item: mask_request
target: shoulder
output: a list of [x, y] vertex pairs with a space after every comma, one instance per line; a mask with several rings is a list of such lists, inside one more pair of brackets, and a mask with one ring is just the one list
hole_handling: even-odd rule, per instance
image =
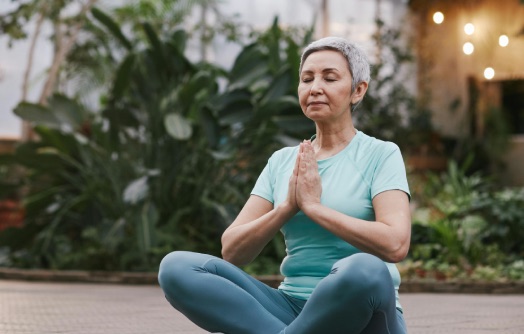
[[358, 134], [359, 135], [356, 144], [355, 152], [357, 159], [369, 159], [374, 160], [384, 158], [392, 154], [399, 153], [401, 152], [397, 144], [388, 141], [384, 141], [371, 136], [369, 136], [364, 133], [359, 131]]

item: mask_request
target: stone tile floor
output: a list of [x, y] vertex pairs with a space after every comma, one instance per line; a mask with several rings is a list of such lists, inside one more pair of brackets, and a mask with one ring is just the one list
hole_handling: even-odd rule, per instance
[[[169, 306], [158, 287], [149, 285], [144, 286], [100, 284], [27, 282], [3, 280], [0, 283], [0, 334], [23, 334], [72, 333], [98, 334], [117, 333], [121, 334], [172, 333], [198, 334], [206, 332], [198, 328]], [[444, 333], [449, 334], [507, 333], [511, 334], [524, 333], [524, 295], [470, 295], [448, 294], [410, 294], [406, 293], [401, 295], [401, 301], [404, 306], [409, 333], [414, 334]]]

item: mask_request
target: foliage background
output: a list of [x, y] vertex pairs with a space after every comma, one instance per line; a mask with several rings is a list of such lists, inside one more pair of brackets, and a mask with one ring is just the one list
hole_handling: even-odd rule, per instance
[[[57, 58], [58, 68], [50, 91], [43, 91], [39, 103], [20, 102], [14, 112], [28, 123], [37, 140], [20, 143], [15, 153], [0, 156], [0, 198], [21, 200], [25, 216], [22, 228], [10, 228], [0, 232], [1, 265], [29, 268], [154, 271], [165, 254], [177, 248], [220, 255], [220, 235], [237, 214], [271, 153], [280, 147], [294, 145], [314, 132], [314, 125], [302, 115], [296, 96], [300, 50], [310, 42], [313, 31], [311, 27], [280, 27], [277, 17], [267, 31], [248, 31], [232, 18], [224, 14], [214, 29], [202, 24], [189, 29], [179, 29], [193, 7], [217, 9], [215, 1], [139, 0], [135, 6], [125, 5], [110, 13], [93, 6], [72, 16], [59, 15], [72, 1], [28, 2], [13, 13], [0, 18], [1, 32], [9, 34], [14, 40], [25, 37], [23, 25], [33, 15], [52, 21], [55, 27], [56, 51], [65, 47], [58, 33], [77, 27], [78, 31], [62, 60]], [[405, 274], [414, 278], [524, 279], [523, 217], [524, 195], [523, 189], [503, 189], [473, 163], [478, 161], [464, 148], [480, 146], [472, 141], [457, 143], [447, 170], [441, 173], [410, 173], [414, 207], [412, 245], [408, 259], [403, 265]], [[373, 67], [373, 81], [364, 103], [355, 113], [358, 128], [371, 135], [398, 143], [407, 155], [432, 145], [437, 135], [431, 125], [429, 113], [403, 85], [403, 78], [393, 74], [405, 68], [409, 71], [413, 57], [403, 45], [401, 32], [376, 21], [379, 33], [373, 37], [383, 52]], [[220, 33], [243, 47], [230, 70], [205, 61], [191, 61], [185, 56], [188, 39], [196, 35], [204, 45]], [[280, 260], [286, 253], [281, 236], [277, 236], [254, 263], [245, 268], [250, 273], [277, 273]], [[94, 95], [98, 100], [94, 108], [85, 102]], [[497, 153], [490, 143], [481, 144], [490, 148], [482, 151]]]

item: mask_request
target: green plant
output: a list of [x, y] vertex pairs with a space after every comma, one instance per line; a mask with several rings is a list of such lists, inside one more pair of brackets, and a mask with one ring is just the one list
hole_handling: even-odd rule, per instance
[[[127, 50], [114, 75], [114, 79], [100, 111], [88, 111], [78, 102], [62, 95], [54, 95], [45, 106], [21, 102], [15, 111], [20, 117], [33, 124], [40, 141], [21, 144], [15, 154], [2, 157], [3, 164], [22, 165], [27, 171], [25, 181], [30, 190], [24, 201], [27, 212], [24, 228], [7, 230], [0, 234], [0, 243], [9, 247], [9, 257], [5, 262], [15, 266], [80, 269], [131, 270], [155, 270], [162, 256], [176, 248], [220, 255], [220, 235], [246, 200], [256, 177], [264, 165], [270, 153], [284, 142], [298, 142], [295, 124], [305, 123], [297, 103], [293, 85], [298, 69], [298, 46], [286, 32], [280, 29], [276, 20], [270, 31], [259, 36], [259, 41], [244, 48], [230, 73], [206, 63], [193, 64], [183, 55], [186, 38], [184, 31], [176, 31], [166, 39], [161, 39], [147, 22], [142, 27], [149, 44], [145, 45], [128, 40], [118, 25], [102, 12], [96, 12], [97, 19]], [[262, 263], [274, 269], [277, 259], [285, 253], [281, 240], [277, 238], [264, 252]], [[228, 80], [224, 92], [218, 89], [218, 78]], [[302, 127], [310, 131], [312, 122]]]
[[489, 222], [486, 226], [483, 232], [483, 238], [484, 242], [498, 244], [503, 252], [510, 254], [516, 254], [520, 256], [524, 256], [524, 246], [521, 241], [524, 237], [524, 213], [522, 209], [524, 206], [524, 188], [507, 188], [484, 195], [475, 209], [480, 214]]
[[[35, 129], [41, 141], [23, 144], [11, 158], [12, 162], [24, 165], [29, 170], [28, 179], [31, 193], [25, 199], [27, 214], [25, 225], [21, 230], [12, 229], [1, 236], [13, 249], [13, 264], [22, 261], [28, 266], [61, 268], [112, 269], [144, 270], [154, 268], [167, 250], [179, 248], [219, 253], [218, 242], [210, 242], [212, 236], [217, 241], [230, 216], [227, 207], [217, 202], [227, 203], [237, 194], [224, 181], [223, 164], [213, 156], [212, 149], [215, 144], [209, 130], [217, 123], [205, 105], [218, 86], [211, 66], [196, 67], [183, 56], [185, 34], [177, 30], [168, 41], [161, 41], [147, 23], [143, 27], [150, 44], [144, 48], [131, 49], [118, 69], [104, 111], [92, 114], [75, 102], [63, 96], [55, 95], [48, 101], [48, 107], [26, 103], [20, 104], [15, 111], [20, 117], [37, 125]], [[106, 16], [104, 22], [120, 37], [122, 43], [131, 46], [115, 24], [109, 24]]]
[[410, 254], [413, 259], [426, 261], [431, 258], [437, 262], [460, 266], [467, 273], [477, 266], [486, 267], [486, 270], [480, 269], [474, 274], [477, 279], [483, 277], [489, 280], [496, 273], [503, 275], [497, 268], [504, 263], [510, 263], [514, 257], [523, 257], [522, 238], [522, 224], [524, 220], [522, 209], [524, 202], [524, 189], [498, 189], [492, 181], [478, 173], [467, 175], [468, 164], [459, 167], [457, 163], [450, 161], [447, 172], [440, 174], [429, 174], [425, 181], [425, 192], [416, 199], [421, 205], [413, 216], [413, 242]]
[[524, 260], [517, 260], [511, 263], [506, 267], [507, 275], [510, 279], [524, 281]]
[[224, 92], [211, 102], [212, 108], [221, 126], [225, 128], [223, 145], [220, 151], [227, 156], [234, 156], [231, 179], [247, 197], [250, 191], [271, 153], [283, 146], [297, 145], [301, 139], [309, 138], [315, 132], [314, 123], [304, 116], [299, 105], [296, 91], [298, 83], [298, 70], [300, 59], [300, 47], [308, 43], [311, 35], [311, 30], [297, 42], [295, 32], [289, 33], [279, 27], [276, 17], [272, 26], [265, 32], [258, 35], [255, 42], [244, 47], [237, 57], [231, 70], [228, 75], [228, 83]]
[[501, 272], [500, 268], [496, 267], [482, 266], [478, 266], [473, 269], [471, 276], [471, 278], [475, 280], [488, 281], [492, 281], [499, 280], [501, 277], [502, 272]]

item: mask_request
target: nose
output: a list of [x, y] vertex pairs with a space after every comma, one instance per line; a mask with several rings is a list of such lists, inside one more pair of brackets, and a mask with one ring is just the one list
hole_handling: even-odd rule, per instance
[[315, 95], [322, 94], [323, 92], [321, 81], [317, 79], [316, 79], [311, 83], [310, 94], [311, 95]]

